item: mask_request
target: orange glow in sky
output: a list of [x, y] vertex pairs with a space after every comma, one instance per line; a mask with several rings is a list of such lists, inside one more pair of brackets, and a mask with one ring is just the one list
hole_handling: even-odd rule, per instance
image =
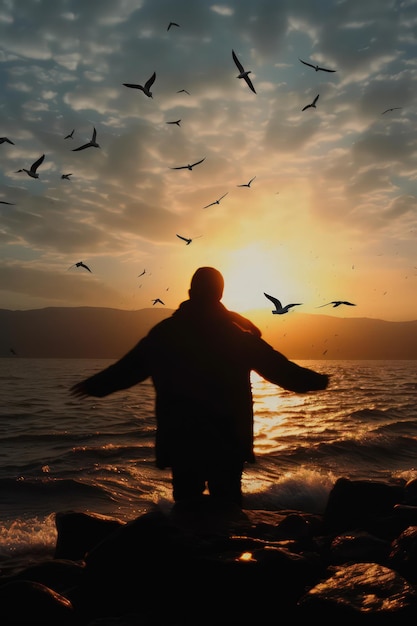
[[[8, 2], [0, 11], [3, 86], [0, 136], [11, 140], [0, 143], [0, 309], [89, 306], [135, 309], [152, 307], [152, 300], [159, 297], [172, 310], [186, 298], [192, 273], [202, 264], [217, 267], [225, 276], [224, 304], [238, 311], [272, 310], [264, 291], [286, 303], [299, 302], [303, 313], [330, 313], [317, 307], [336, 299], [350, 300], [358, 306], [331, 311], [335, 315], [404, 321], [417, 318], [417, 199], [416, 194], [417, 106], [417, 66], [413, 27], [417, 19], [416, 3], [322, 0], [319, 12], [315, 3], [231, 2], [224, 4], [168, 2], [163, 0], [77, 5], [58, 0], [52, 4]], [[237, 75], [232, 48], [250, 75], [256, 94]], [[152, 97], [123, 83], [143, 84], [155, 72]], [[35, 179], [24, 172], [44, 153]], [[91, 139], [95, 127], [98, 146], [75, 151]], [[305, 66], [300, 59], [337, 71], [329, 73]], [[90, 267], [91, 273], [73, 265], [81, 260]], [[319, 94], [316, 106], [302, 111]], [[180, 26], [167, 30], [172, 20]], [[203, 160], [190, 171], [186, 166]], [[192, 240], [189, 246], [177, 234]]]

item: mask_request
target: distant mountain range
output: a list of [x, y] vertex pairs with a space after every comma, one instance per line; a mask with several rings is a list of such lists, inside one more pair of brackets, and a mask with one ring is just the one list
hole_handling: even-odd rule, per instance
[[[10, 310], [0, 309], [0, 357], [53, 358], [90, 358], [117, 359], [125, 353], [158, 322], [172, 314], [173, 310], [165, 308], [149, 308], [133, 311], [94, 307], [51, 307], [43, 309], [23, 310]], [[274, 317], [269, 311], [253, 311], [246, 314], [262, 330], [263, 338], [289, 358], [298, 360], [311, 359], [417, 359], [417, 320], [406, 322], [392, 322], [367, 318], [344, 318], [339, 316], [306, 314], [296, 312]]]

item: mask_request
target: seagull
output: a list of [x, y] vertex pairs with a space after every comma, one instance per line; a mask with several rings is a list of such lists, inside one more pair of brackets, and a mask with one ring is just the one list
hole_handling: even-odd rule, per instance
[[163, 304], [161, 305], [165, 305], [165, 304], [161, 299], [157, 298], [152, 300], [153, 304], [154, 305], [158, 303]]
[[[178, 234], [176, 236], [186, 242], [186, 245], [188, 245], [194, 240], [191, 238], [187, 238], [182, 236]], [[197, 238], [202, 237], [200, 236], [196, 237], [194, 238]]]
[[85, 269], [91, 273], [92, 273], [90, 268], [85, 264], [81, 261], [74, 264], [67, 269], [71, 269], [73, 267], [81, 267]]
[[394, 108], [389, 108], [387, 109], [381, 113], [382, 115], [388, 113], [386, 112], [391, 112], [395, 110], [401, 109], [403, 107], [392, 107]]
[[245, 184], [240, 184], [236, 186], [238, 187], [250, 187], [252, 182], [256, 177], [256, 176], [252, 178], [249, 182]]
[[150, 90], [150, 88], [153, 84], [156, 78], [156, 73], [154, 72], [151, 77], [147, 80], [144, 86], [137, 84], [123, 83], [124, 86], [131, 88], [138, 89], [143, 91], [145, 95], [151, 98], [153, 97], [152, 93]]
[[19, 169], [16, 173], [24, 171], [25, 172], [31, 177], [34, 178], [39, 178], [39, 175], [36, 170], [42, 163], [45, 157], [44, 153], [40, 158], [31, 165], [30, 170], [29, 170], [25, 168]]
[[313, 107], [311, 108], [316, 108], [316, 104], [319, 97], [319, 95], [317, 95], [313, 101], [313, 102], [307, 105], [302, 108], [302, 111], [306, 110], [308, 108]]
[[336, 72], [336, 70], [329, 69], [321, 67], [317, 65], [314, 65], [304, 61], [299, 58], [300, 62], [308, 66], [313, 68], [316, 72], [319, 71], [332, 72]]
[[5, 142], [10, 143], [8, 144], [16, 145], [11, 140], [6, 137], [1, 137], [0, 140], [0, 144], [4, 143]]
[[275, 306], [275, 310], [271, 310], [273, 314], [284, 314], [288, 312], [291, 307], [297, 306], [303, 304], [301, 303], [295, 303], [287, 304], [284, 308], [282, 305], [280, 301], [276, 298], [272, 296], [267, 294], [264, 292], [265, 297], [269, 299]]
[[172, 25], [173, 26], [179, 27], [180, 25], [178, 23], [174, 22], [171, 21], [168, 26], [167, 29], [167, 31], [169, 31]]
[[236, 55], [234, 51], [232, 49], [232, 56], [235, 63], [240, 73], [237, 77], [237, 78], [241, 79], [243, 78], [246, 82], [249, 87], [252, 91], [252, 92], [256, 94], [255, 88], [254, 87], [248, 75], [251, 71], [252, 70], [245, 71], [242, 65]]
[[220, 198], [209, 204], [203, 207], [203, 208], [207, 208], [213, 205], [218, 204], [219, 204], [222, 199], [229, 193], [227, 192], [220, 197]]
[[65, 179], [70, 180], [70, 176], [72, 176], [72, 173], [67, 173], [69, 174], [63, 174], [61, 175], [61, 179]]
[[179, 119], [175, 121], [171, 121], [165, 122], [168, 124], [175, 124], [179, 126], [180, 126], [181, 119]]
[[12, 203], [7, 201], [0, 200], [0, 204], [13, 205], [16, 203]]
[[191, 171], [193, 167], [201, 163], [205, 160], [206, 157], [204, 157], [204, 158], [192, 164], [190, 164], [183, 166], [169, 168], [172, 169], [177, 169], [175, 170], [184, 169], [188, 169]]
[[182, 90], [178, 90], [177, 93], [181, 93], [183, 92], [189, 95], [191, 94], [185, 89], [180, 89]]
[[77, 148], [76, 148], [71, 151], [79, 151], [85, 149], [89, 147], [93, 147], [100, 148], [99, 144], [96, 141], [96, 137], [97, 133], [96, 132], [96, 128], [93, 128], [93, 130], [92, 139], [87, 143], [82, 145]]
[[341, 305], [356, 306], [356, 304], [354, 304], [348, 301], [343, 301], [339, 300], [337, 301], [333, 301], [325, 304], [318, 307], [316, 308], [319, 308], [330, 305], [330, 304], [333, 305], [333, 308], [337, 307]]
[[73, 134], [75, 130], [74, 128], [69, 134], [64, 137], [64, 139], [73, 138]]
[[146, 269], [144, 269], [142, 273], [139, 275], [137, 276], [139, 277], [143, 276], [146, 272]]

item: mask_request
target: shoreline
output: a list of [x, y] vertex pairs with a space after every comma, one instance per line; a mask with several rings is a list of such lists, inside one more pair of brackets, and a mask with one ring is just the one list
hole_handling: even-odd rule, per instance
[[208, 624], [269, 624], [285, 620], [285, 624], [306, 624], [315, 619], [324, 624], [354, 620], [360, 624], [413, 624], [417, 618], [417, 546], [417, 481], [357, 481], [341, 478], [336, 481], [323, 515], [291, 510], [247, 510], [215, 503], [207, 496], [197, 503], [176, 504], [168, 514], [157, 507], [129, 522], [75, 511], [64, 511], [56, 514], [57, 540], [54, 557], [11, 576], [0, 577], [0, 601], [10, 624], [60, 623], [73, 626], [102, 624], [154, 626]]

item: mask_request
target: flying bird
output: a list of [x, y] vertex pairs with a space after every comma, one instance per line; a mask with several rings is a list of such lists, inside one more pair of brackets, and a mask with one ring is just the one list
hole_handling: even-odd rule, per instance
[[147, 80], [144, 86], [137, 84], [123, 83], [123, 85], [129, 88], [132, 88], [141, 90], [147, 96], [151, 98], [153, 97], [152, 93], [150, 89], [154, 82], [156, 78], [156, 73], [154, 72], [151, 77]]
[[403, 107], [392, 107], [387, 109], [381, 113], [382, 115], [388, 113], [386, 112], [391, 112], [395, 110], [401, 109]]
[[245, 184], [240, 184], [236, 186], [238, 187], [250, 187], [251, 185], [251, 184], [256, 177], [257, 176], [253, 177], [250, 181], [249, 179], [249, 182]]
[[91, 273], [92, 273], [90, 268], [85, 264], [81, 261], [74, 264], [67, 269], [71, 269], [73, 267], [81, 267], [85, 269]]
[[153, 304], [154, 305], [158, 303], [163, 304], [161, 305], [165, 305], [165, 304], [161, 299], [157, 298], [152, 300]]
[[171, 21], [168, 26], [167, 29], [168, 32], [172, 26], [174, 26], [179, 27], [180, 25], [178, 23], [174, 22]]
[[146, 272], [146, 269], [144, 269], [142, 273], [139, 275], [137, 276], [139, 277], [143, 276]]
[[302, 110], [303, 111], [311, 107], [314, 108], [316, 108], [316, 104], [319, 97], [319, 95], [317, 95], [313, 101], [313, 102], [303, 107]]
[[172, 169], [177, 169], [175, 170], [183, 169], [187, 169], [191, 171], [193, 167], [201, 163], [205, 160], [206, 157], [204, 157], [204, 158], [192, 164], [190, 164], [183, 166], [169, 168]]
[[304, 61], [299, 58], [300, 62], [308, 66], [313, 68], [316, 72], [319, 71], [332, 72], [332, 73], [337, 71], [335, 70], [329, 69], [312, 64]]
[[44, 160], [45, 156], [45, 154], [43, 154], [39, 159], [32, 164], [29, 170], [25, 168], [19, 169], [16, 173], [22, 172], [23, 171], [27, 173], [30, 177], [35, 178], [39, 178], [39, 174], [37, 172], [37, 168], [41, 165]]
[[235, 63], [239, 71], [237, 78], [242, 79], [244, 79], [247, 84], [252, 91], [252, 92], [256, 94], [256, 92], [251, 80], [248, 75], [251, 71], [252, 70], [245, 71], [244, 68], [237, 57], [233, 49], [232, 52], [232, 56]]
[[92, 139], [88, 142], [87, 143], [82, 145], [77, 148], [76, 148], [71, 151], [79, 151], [87, 148], [92, 147], [100, 148], [99, 144], [96, 141], [96, 137], [97, 133], [96, 132], [96, 128], [93, 128], [93, 130]]
[[295, 303], [287, 304], [287, 305], [283, 307], [280, 301], [276, 298], [264, 292], [265, 297], [269, 299], [275, 306], [275, 309], [271, 311], [274, 314], [284, 314], [288, 312], [292, 307], [301, 305], [303, 303]]
[[[176, 236], [186, 242], [186, 245], [188, 245], [194, 240], [191, 238], [187, 238], [182, 236], [178, 234]], [[197, 238], [202, 237], [200, 236], [196, 237], [194, 238]]]
[[179, 126], [180, 126], [181, 119], [179, 119], [175, 121], [171, 121], [165, 122], [168, 124], [175, 124]]
[[1, 137], [0, 140], [0, 144], [5, 143], [5, 142], [10, 144], [15, 145], [13, 141], [12, 141], [6, 137]]
[[63, 174], [61, 175], [61, 179], [65, 179], [70, 180], [70, 176], [72, 176], [72, 173], [67, 173], [69, 174]]
[[330, 304], [333, 305], [333, 308], [337, 307], [341, 305], [354, 306], [356, 306], [356, 304], [354, 304], [348, 301], [343, 301], [339, 300], [337, 301], [332, 301], [323, 305], [321, 305], [318, 307], [316, 308], [319, 308], [330, 305]]
[[64, 137], [64, 139], [73, 138], [73, 134], [75, 130], [74, 128], [69, 134]]
[[227, 192], [220, 197], [220, 198], [209, 204], [203, 207], [203, 208], [207, 208], [213, 205], [218, 204], [219, 204], [222, 199], [229, 193]]
[[181, 93], [183, 92], [189, 95], [191, 94], [185, 89], [180, 89], [182, 90], [178, 90], [177, 93]]
[[13, 205], [16, 203], [12, 203], [7, 201], [0, 200], [0, 204]]

